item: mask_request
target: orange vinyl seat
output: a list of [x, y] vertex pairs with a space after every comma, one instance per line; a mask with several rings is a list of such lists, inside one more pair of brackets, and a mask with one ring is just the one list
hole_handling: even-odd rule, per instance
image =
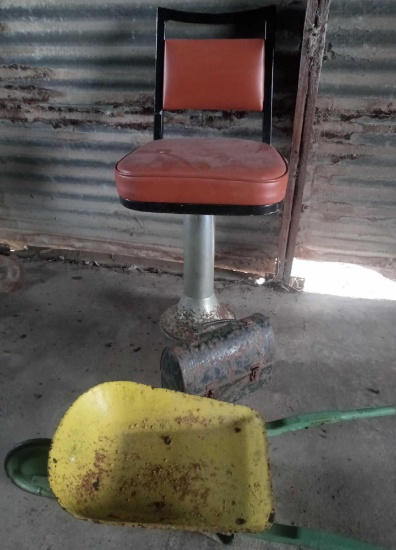
[[282, 201], [285, 195], [287, 182], [287, 164], [277, 150], [265, 143], [248, 140], [224, 138], [171, 138], [151, 142], [135, 150], [119, 161], [116, 167], [116, 180], [118, 193], [122, 199], [135, 203], [135, 207], [139, 210], [139, 205], [158, 203], [159, 209], [166, 204], [195, 205], [225, 205], [258, 206], [274, 204]]

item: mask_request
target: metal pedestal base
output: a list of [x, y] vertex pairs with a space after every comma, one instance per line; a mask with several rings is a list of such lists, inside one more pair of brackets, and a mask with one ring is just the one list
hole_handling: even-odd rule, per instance
[[166, 310], [162, 315], [160, 321], [160, 325], [163, 332], [172, 339], [178, 341], [184, 341], [189, 340], [194, 337], [195, 332], [201, 324], [220, 320], [235, 319], [234, 313], [226, 306], [218, 302], [214, 294], [212, 297], [201, 300], [194, 300], [183, 296], [179, 302]]
[[214, 215], [184, 215], [184, 293], [178, 304], [170, 308], [162, 315], [160, 323], [162, 329], [166, 335], [175, 340], [186, 340], [192, 336], [196, 327], [203, 323], [219, 320], [235, 318], [234, 314], [225, 306], [219, 303], [214, 293]]

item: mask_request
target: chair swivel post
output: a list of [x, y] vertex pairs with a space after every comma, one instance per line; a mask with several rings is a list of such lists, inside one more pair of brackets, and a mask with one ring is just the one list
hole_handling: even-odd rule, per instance
[[167, 335], [176, 340], [184, 340], [191, 328], [202, 323], [224, 319], [233, 319], [234, 315], [227, 307], [219, 303], [214, 292], [214, 252], [215, 242], [214, 237], [215, 223], [213, 215], [184, 215], [183, 225], [184, 233], [184, 292], [178, 303], [167, 310], [161, 317], [161, 328]]
[[184, 215], [183, 219], [184, 241], [184, 297], [191, 301], [197, 301], [203, 304], [214, 296], [214, 229], [215, 227], [214, 216], [210, 215]]

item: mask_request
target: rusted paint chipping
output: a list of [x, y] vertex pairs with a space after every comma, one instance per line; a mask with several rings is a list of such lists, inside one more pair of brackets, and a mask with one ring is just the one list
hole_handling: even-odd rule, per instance
[[9, 100], [13, 103], [29, 104], [36, 103], [47, 102], [51, 99], [61, 95], [61, 93], [51, 89], [37, 86], [31, 84], [23, 85], [5, 84], [3, 87], [2, 99]]
[[[30, 124], [40, 122], [51, 125], [54, 129], [71, 127], [86, 124], [96, 124], [101, 126], [127, 129], [139, 131], [151, 130], [153, 117], [151, 107], [153, 102], [151, 97], [143, 94], [137, 100], [132, 102], [130, 108], [124, 105], [121, 111], [119, 104], [114, 104], [110, 113], [108, 108], [101, 107], [91, 108], [51, 105], [41, 105], [41, 98], [37, 98], [38, 105], [30, 106], [34, 102], [31, 97], [22, 105], [15, 98], [10, 102], [0, 101], [0, 117], [15, 122]], [[19, 88], [20, 91], [27, 91]], [[30, 92], [35, 91], [30, 88]]]
[[[152, 94], [140, 94], [133, 100], [128, 100], [122, 104], [114, 103], [109, 111], [109, 106], [85, 107], [76, 107], [44, 104], [50, 99], [50, 95], [46, 89], [39, 89], [33, 86], [9, 86], [3, 88], [8, 91], [9, 97], [0, 99], [0, 119], [29, 124], [40, 122], [50, 124], [53, 128], [57, 128], [87, 124], [99, 124], [105, 127], [121, 128], [139, 131], [152, 131], [154, 106]], [[235, 112], [219, 111], [199, 114], [195, 113], [176, 112], [167, 114], [167, 123], [180, 130], [185, 131], [187, 120], [189, 129], [199, 131], [202, 127], [218, 131], [229, 131], [232, 125], [232, 132], [245, 132], [247, 127], [253, 133], [259, 135], [259, 128], [258, 117], [245, 112]], [[274, 112], [274, 117], [278, 119], [278, 132], [286, 137], [281, 143], [281, 149], [287, 154], [288, 145], [286, 140], [291, 130], [291, 119], [284, 118], [285, 112], [281, 113]], [[22, 104], [20, 94], [24, 94], [24, 101]], [[15, 94], [15, 90], [21, 93]]]
[[6, 79], [8, 78], [12, 80], [39, 79], [47, 79], [55, 77], [54, 71], [48, 68], [45, 68], [33, 66], [31, 67], [26, 65], [14, 63], [13, 64], [5, 65], [0, 66], [0, 70], [2, 75], [2, 78]]

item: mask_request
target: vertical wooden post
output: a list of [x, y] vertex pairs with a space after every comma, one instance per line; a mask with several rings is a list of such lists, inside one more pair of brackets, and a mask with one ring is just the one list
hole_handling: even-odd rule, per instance
[[303, 35], [295, 114], [294, 118], [292, 144], [290, 160], [288, 189], [285, 200], [282, 223], [278, 247], [278, 266], [276, 278], [278, 281], [289, 282], [295, 250], [308, 164], [312, 147], [313, 128], [316, 105], [329, 11], [331, 0], [308, 0], [306, 11]]

